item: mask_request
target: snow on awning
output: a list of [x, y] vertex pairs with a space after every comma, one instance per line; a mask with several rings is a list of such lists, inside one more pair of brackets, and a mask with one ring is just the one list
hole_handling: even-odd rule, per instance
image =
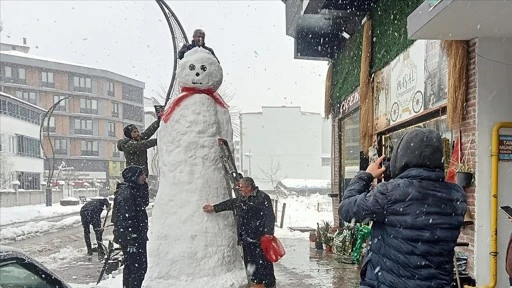
[[290, 189], [330, 189], [331, 187], [331, 182], [330, 180], [320, 179], [284, 179], [280, 181], [280, 183]]

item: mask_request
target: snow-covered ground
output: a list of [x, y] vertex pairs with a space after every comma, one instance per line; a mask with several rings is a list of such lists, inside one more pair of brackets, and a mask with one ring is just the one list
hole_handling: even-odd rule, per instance
[[[34, 205], [0, 208], [0, 226], [9, 225], [12, 227], [3, 227], [0, 231], [0, 244], [6, 244], [13, 241], [25, 239], [46, 233], [80, 224], [81, 220], [78, 214], [83, 205], [69, 206], [63, 206], [56, 204], [48, 207], [44, 205]], [[105, 209], [102, 214], [102, 218], [106, 215]], [[49, 218], [54, 218], [53, 221], [49, 221]], [[55, 217], [63, 217], [58, 219]]]
[[[29, 222], [19, 227], [3, 228], [0, 232], [0, 241], [6, 242], [29, 237], [54, 230], [76, 225], [80, 225], [80, 217], [73, 214], [79, 211], [82, 206], [64, 206], [56, 205], [49, 207], [42, 205], [36, 205], [32, 206], [1, 208], [1, 223], [2, 225], [20, 222]], [[313, 195], [308, 197], [300, 197], [294, 196], [287, 198], [281, 198], [278, 202], [278, 212], [277, 219], [279, 224], [281, 217], [281, 212], [282, 204], [286, 202], [286, 208], [283, 229], [276, 227], [275, 235], [281, 239], [297, 238], [303, 239], [307, 241], [309, 233], [294, 232], [290, 231], [287, 227], [300, 226], [308, 226], [316, 229], [316, 223], [322, 223], [322, 221], [328, 221], [332, 222], [332, 215], [331, 202], [330, 198], [324, 195]], [[42, 262], [50, 269], [57, 267], [74, 265], [79, 257], [85, 253], [84, 248], [79, 249], [63, 248], [60, 251], [42, 259], [36, 259]], [[115, 278], [111, 275], [97, 286], [94, 284], [82, 285], [84, 284], [70, 284], [75, 288], [95, 287], [106, 288], [122, 288], [122, 270], [114, 273]], [[69, 215], [69, 216], [60, 221], [55, 222], [43, 221], [46, 218]]]
[[48, 218], [59, 216], [66, 215], [79, 212], [82, 205], [72, 206], [62, 206], [59, 204], [53, 204], [53, 206], [47, 207], [43, 204], [41, 205], [34, 205], [11, 207], [4, 208], [0, 208], [0, 226], [22, 222], [42, 220]]
[[35, 236], [72, 226], [81, 223], [81, 219], [80, 216], [71, 216], [57, 222], [40, 221], [36, 222], [29, 222], [26, 224], [19, 227], [10, 227], [4, 228], [0, 230], [0, 243], [5, 244], [14, 241], [32, 237]]
[[[290, 231], [287, 227], [300, 226], [308, 226], [316, 229], [316, 223], [322, 224], [323, 221], [328, 221], [332, 223], [333, 216], [332, 212], [331, 199], [325, 195], [320, 195], [316, 194], [308, 197], [300, 197], [294, 196], [287, 198], [283, 198], [279, 199], [278, 204], [279, 208], [277, 218], [279, 224], [281, 217], [281, 208], [283, 203], [286, 203], [285, 215], [283, 228], [276, 227], [275, 234], [278, 238], [283, 239], [283, 243], [288, 238], [299, 238], [307, 241], [309, 234], [296, 231]], [[109, 276], [109, 279], [102, 281], [99, 285], [93, 287], [110, 288], [122, 288], [122, 271], [117, 272], [115, 277]], [[81, 285], [75, 285], [72, 287], [79, 288], [91, 287], [93, 286]], [[284, 279], [278, 279], [282, 285]]]

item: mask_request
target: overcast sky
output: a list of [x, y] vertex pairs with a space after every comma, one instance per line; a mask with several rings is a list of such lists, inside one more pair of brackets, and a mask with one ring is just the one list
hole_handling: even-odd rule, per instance
[[[0, 17], [3, 24], [0, 41], [8, 43], [21, 44], [23, 36], [27, 38], [31, 54], [102, 68], [146, 82], [145, 96], [152, 96], [159, 91], [161, 85], [168, 87], [172, 71], [172, 46], [168, 26], [156, 2], [150, 0], [130, 1], [50, 1], [0, 0]], [[289, 105], [301, 106], [303, 111], [314, 112], [323, 112], [324, 87], [327, 62], [293, 59], [293, 39], [285, 34], [285, 4], [281, 1], [235, 1], [197, 1], [166, 1], [178, 16], [189, 38], [196, 27], [206, 31], [206, 44], [214, 49], [224, 69], [224, 86], [236, 95], [231, 104], [238, 106], [242, 112], [260, 111], [261, 106]]]

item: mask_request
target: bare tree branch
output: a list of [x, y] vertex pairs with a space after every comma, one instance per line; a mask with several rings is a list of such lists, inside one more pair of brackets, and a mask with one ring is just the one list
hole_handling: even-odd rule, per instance
[[274, 165], [274, 159], [271, 159], [270, 164], [269, 170], [265, 170], [260, 167], [258, 167], [260, 171], [264, 176], [260, 181], [262, 181], [266, 183], [270, 183], [274, 188], [280, 178], [279, 176], [281, 168], [280, 167], [280, 163], [278, 160], [276, 165]]

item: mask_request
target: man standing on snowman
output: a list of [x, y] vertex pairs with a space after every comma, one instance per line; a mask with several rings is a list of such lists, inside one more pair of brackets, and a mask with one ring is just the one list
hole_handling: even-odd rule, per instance
[[218, 60], [212, 48], [209, 47], [205, 45], [205, 32], [201, 29], [195, 29], [193, 33], [193, 39], [190, 44], [184, 44], [180, 50], [178, 52], [178, 59], [183, 59], [184, 55], [190, 50], [196, 47], [200, 47], [207, 50], [208, 51]]

